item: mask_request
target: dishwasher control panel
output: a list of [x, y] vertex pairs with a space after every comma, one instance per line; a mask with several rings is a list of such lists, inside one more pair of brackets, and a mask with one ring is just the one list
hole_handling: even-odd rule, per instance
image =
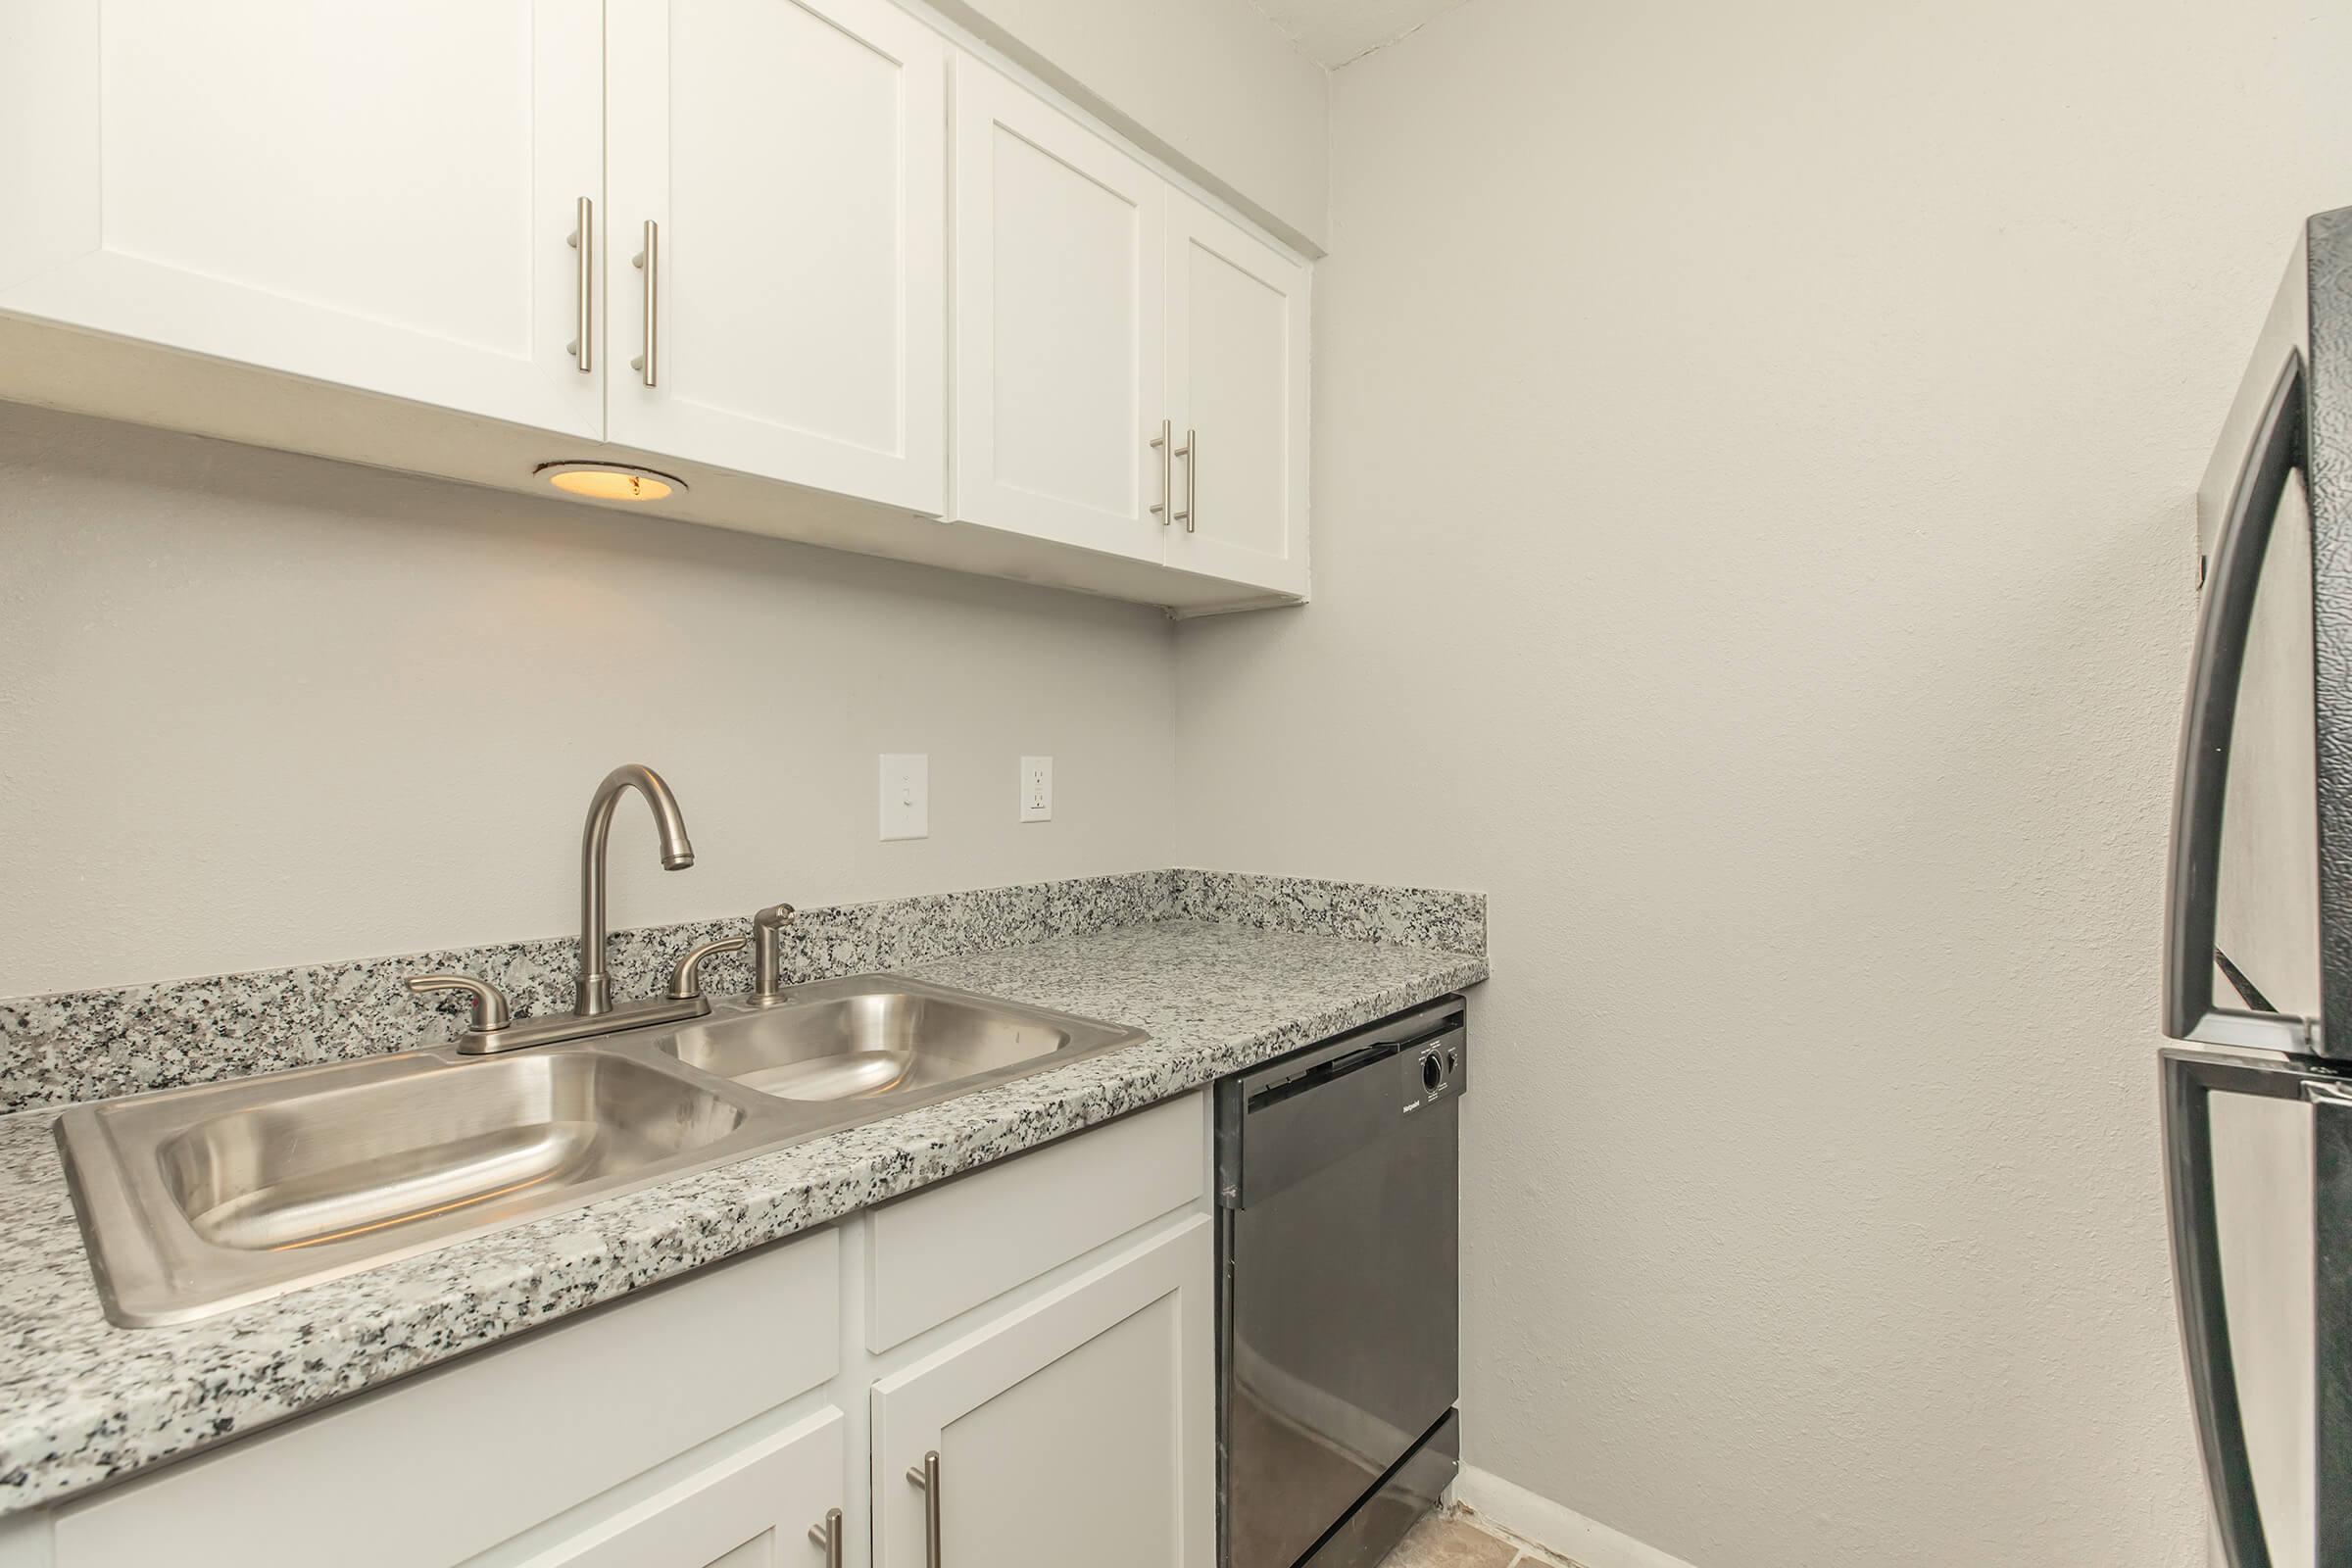
[[1216, 1194], [1221, 1208], [1246, 1210], [1409, 1125], [1451, 1120], [1449, 1114], [1421, 1114], [1462, 1098], [1468, 1082], [1467, 1011], [1462, 998], [1453, 994], [1220, 1080], [1215, 1087]]
[[1398, 1054], [1405, 1069], [1405, 1112], [1415, 1110], [1454, 1094], [1460, 1073], [1463, 1031], [1457, 1029], [1407, 1049]]

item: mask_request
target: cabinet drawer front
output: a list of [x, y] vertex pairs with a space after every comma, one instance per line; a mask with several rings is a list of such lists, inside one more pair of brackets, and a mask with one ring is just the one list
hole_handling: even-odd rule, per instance
[[1198, 1214], [875, 1386], [873, 1397], [874, 1561], [878, 1568], [926, 1568], [926, 1490], [909, 1479], [937, 1452], [942, 1558], [956, 1568], [1208, 1568], [1215, 1562], [1213, 1273], [1213, 1222]]
[[1207, 1096], [1204, 1090], [1060, 1142], [876, 1210], [871, 1214], [868, 1348], [879, 1353], [1168, 1212], [1205, 1197], [1208, 1159]]
[[821, 1525], [827, 1509], [844, 1507], [844, 1419], [841, 1411], [830, 1406], [808, 1420], [720, 1460], [571, 1539], [528, 1558], [524, 1568], [752, 1568], [821, 1560], [807, 1539], [809, 1528]]
[[831, 1378], [838, 1367], [839, 1238], [831, 1230], [745, 1258], [373, 1393], [62, 1511], [57, 1519], [56, 1568], [171, 1562], [177, 1568], [432, 1568], [461, 1561]]

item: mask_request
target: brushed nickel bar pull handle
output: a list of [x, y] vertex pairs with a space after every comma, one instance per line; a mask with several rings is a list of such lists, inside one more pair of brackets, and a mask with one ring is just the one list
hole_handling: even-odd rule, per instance
[[1174, 449], [1173, 456], [1186, 462], [1186, 493], [1187, 503], [1185, 509], [1174, 513], [1173, 518], [1184, 522], [1188, 533], [1197, 531], [1196, 515], [1198, 483], [1197, 457], [1198, 436], [1196, 430], [1188, 428], [1185, 444]]
[[823, 1550], [825, 1568], [843, 1568], [844, 1546], [843, 1510], [837, 1507], [828, 1510], [822, 1522], [810, 1528], [808, 1535], [811, 1542]]
[[942, 1516], [940, 1475], [940, 1454], [936, 1449], [927, 1451], [920, 1466], [908, 1467], [906, 1479], [925, 1492], [926, 1537], [926, 1568], [942, 1568]]
[[1164, 526], [1169, 522], [1169, 507], [1172, 500], [1172, 480], [1171, 458], [1172, 422], [1164, 417], [1160, 427], [1160, 434], [1150, 442], [1150, 447], [1159, 454], [1159, 501], [1149, 508], [1150, 514], [1159, 518]]
[[583, 374], [593, 370], [592, 320], [592, 292], [594, 284], [593, 252], [593, 203], [591, 197], [577, 197], [575, 212], [575, 229], [567, 241], [576, 251], [576, 287], [575, 335], [568, 348], [575, 358], [577, 368]]
[[631, 362], [632, 368], [641, 371], [644, 385], [651, 388], [658, 384], [658, 355], [659, 225], [655, 220], [645, 220], [643, 247], [632, 263], [643, 272], [644, 333], [644, 349], [642, 354]]

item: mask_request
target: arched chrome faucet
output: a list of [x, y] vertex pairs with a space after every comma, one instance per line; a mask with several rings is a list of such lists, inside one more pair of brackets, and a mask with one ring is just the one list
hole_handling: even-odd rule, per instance
[[709, 1014], [710, 1003], [701, 994], [700, 965], [712, 955], [743, 949], [749, 939], [738, 937], [706, 942], [681, 956], [674, 965], [666, 996], [614, 1004], [607, 970], [607, 858], [612, 821], [621, 794], [633, 788], [644, 797], [655, 816], [664, 870], [681, 870], [694, 864], [694, 854], [676, 799], [660, 775], [641, 764], [626, 764], [610, 772], [591, 799], [582, 837], [581, 934], [576, 1000], [571, 1013], [515, 1020], [500, 989], [477, 977], [449, 974], [420, 975], [406, 982], [412, 993], [463, 990], [473, 999], [471, 1025], [455, 1043], [458, 1052], [470, 1054], [491, 1054]]
[[583, 832], [581, 882], [582, 931], [575, 1014], [583, 1018], [600, 1016], [612, 1010], [606, 962], [608, 939], [607, 908], [607, 860], [611, 825], [621, 794], [632, 787], [639, 791], [654, 813], [660, 837], [662, 869], [673, 871], [693, 866], [694, 855], [675, 797], [661, 776], [642, 764], [630, 763], [614, 768], [600, 784], [591, 800]]

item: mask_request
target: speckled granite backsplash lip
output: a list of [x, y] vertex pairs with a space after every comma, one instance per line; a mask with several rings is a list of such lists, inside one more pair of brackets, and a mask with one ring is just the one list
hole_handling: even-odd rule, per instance
[[[577, 938], [563, 937], [0, 1001], [0, 1114], [445, 1043], [464, 1027], [462, 1000], [413, 998], [400, 985], [406, 975], [450, 970], [480, 975], [507, 992], [518, 1016], [566, 1010], [572, 1005]], [[1486, 901], [1481, 894], [1172, 868], [803, 909], [785, 933], [785, 976], [792, 983], [862, 973], [1165, 920], [1193, 920], [1483, 956], [1486, 950]], [[750, 933], [749, 915], [617, 932], [608, 953], [616, 997], [656, 996], [675, 958], [696, 943]], [[705, 963], [705, 989], [715, 997], [748, 992], [751, 982], [748, 954], [737, 952]]]

